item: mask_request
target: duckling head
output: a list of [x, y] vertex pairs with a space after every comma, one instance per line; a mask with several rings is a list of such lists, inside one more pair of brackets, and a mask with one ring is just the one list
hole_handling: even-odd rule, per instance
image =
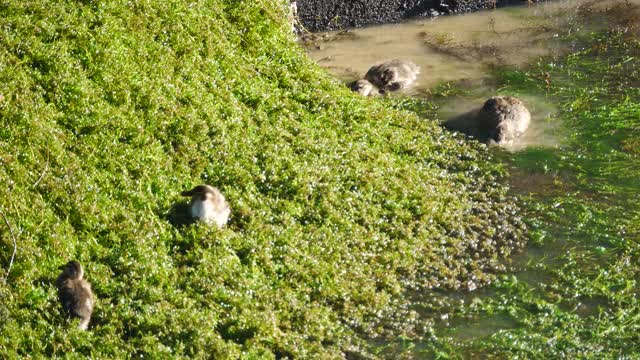
[[207, 201], [208, 200], [213, 200], [216, 196], [221, 195], [218, 189], [208, 185], [199, 185], [188, 191], [184, 191], [180, 194], [183, 196], [191, 196], [195, 200]]
[[74, 280], [78, 280], [83, 278], [84, 273], [83, 269], [81, 265], [78, 261], [73, 260], [58, 268], [63, 271], [62, 276], [66, 277], [66, 278]]
[[378, 91], [374, 85], [370, 82], [369, 81], [364, 79], [361, 79], [356, 81], [351, 84], [351, 90], [356, 92], [361, 95], [366, 97], [368, 96], [372, 96], [376, 95]]

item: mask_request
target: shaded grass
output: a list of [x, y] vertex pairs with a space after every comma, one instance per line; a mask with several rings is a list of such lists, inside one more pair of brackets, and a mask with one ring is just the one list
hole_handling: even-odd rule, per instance
[[[401, 319], [410, 312], [404, 294], [408, 287], [457, 289], [488, 282], [504, 267], [500, 261], [523, 243], [524, 226], [501, 181], [505, 169], [495, 164], [482, 147], [442, 131], [437, 123], [355, 96], [310, 63], [288, 33], [284, 5], [273, 1], [126, 2], [122, 1], [15, 1], [0, 3], [0, 180], [0, 206], [15, 228], [18, 250], [15, 264], [0, 287], [0, 356], [8, 358], [31, 356], [272, 358], [364, 356], [371, 352], [364, 338], [412, 330]], [[82, 262], [98, 299], [89, 332], [80, 332], [61, 316], [51, 281], [57, 274], [57, 267], [71, 258]], [[230, 225], [222, 230], [183, 225], [181, 191], [201, 182], [219, 186], [233, 206]], [[8, 229], [0, 228], [0, 262], [6, 270], [12, 249]]]

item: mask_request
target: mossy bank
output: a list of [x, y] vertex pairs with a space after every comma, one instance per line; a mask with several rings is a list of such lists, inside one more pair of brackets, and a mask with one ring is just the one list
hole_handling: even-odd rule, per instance
[[[405, 294], [408, 288], [467, 289], [490, 282], [512, 250], [525, 242], [524, 227], [500, 180], [505, 170], [492, 162], [485, 148], [443, 131], [435, 122], [392, 108], [388, 102], [373, 102], [356, 96], [309, 61], [295, 43], [286, 20], [286, 4], [273, 1], [12, 1], [0, 3], [0, 164], [2, 224], [0, 228], [0, 358], [34, 356], [268, 358], [367, 355], [371, 343], [362, 340], [385, 333], [411, 333], [413, 325]], [[98, 299], [88, 332], [81, 332], [61, 314], [52, 283], [61, 265], [72, 259], [80, 260]], [[202, 182], [217, 185], [233, 207], [230, 222], [223, 230], [181, 225], [182, 192]]]

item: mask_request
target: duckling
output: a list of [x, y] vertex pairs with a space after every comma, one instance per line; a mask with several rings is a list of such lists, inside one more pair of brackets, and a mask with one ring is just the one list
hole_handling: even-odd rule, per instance
[[90, 283], [83, 279], [84, 272], [80, 263], [74, 260], [58, 268], [64, 271], [58, 277], [56, 281], [56, 286], [58, 290], [59, 299], [65, 312], [71, 316], [80, 318], [79, 329], [86, 330], [90, 321], [94, 305], [94, 297], [92, 292]]
[[390, 91], [394, 91], [408, 87], [416, 81], [417, 76], [420, 72], [420, 68], [412, 62], [398, 59], [393, 59], [374, 66], [369, 69], [364, 78], [382, 91], [380, 92]]
[[490, 144], [505, 145], [511, 143], [517, 138], [521, 136], [527, 129], [531, 119], [531, 115], [523, 102], [516, 98], [507, 96], [494, 96], [487, 100], [482, 108], [473, 110], [448, 120], [443, 124], [447, 129], [460, 131], [481, 141]]
[[494, 96], [487, 100], [478, 113], [477, 118], [477, 122], [480, 128], [488, 132], [489, 142], [493, 141], [499, 144], [505, 144], [510, 143], [517, 138], [523, 135], [529, 126], [531, 119], [531, 114], [522, 101], [516, 98], [508, 96]]
[[379, 92], [377, 88], [367, 80], [361, 79], [354, 82], [350, 85], [351, 90], [356, 92], [365, 97], [370, 96], [375, 96], [379, 94]]
[[190, 211], [192, 217], [209, 225], [213, 223], [217, 224], [220, 228], [225, 225], [228, 221], [231, 210], [223, 195], [217, 188], [207, 185], [199, 185], [191, 190], [182, 192], [181, 196], [193, 196], [190, 205]]

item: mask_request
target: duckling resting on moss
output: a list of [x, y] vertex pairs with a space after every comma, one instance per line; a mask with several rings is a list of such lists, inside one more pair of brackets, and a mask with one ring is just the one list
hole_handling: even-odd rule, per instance
[[90, 321], [94, 305], [94, 299], [90, 283], [83, 279], [84, 272], [80, 263], [76, 261], [70, 261], [59, 268], [63, 271], [56, 280], [56, 286], [58, 290], [59, 299], [65, 312], [71, 316], [80, 318], [79, 329], [86, 330]]
[[219, 228], [223, 227], [228, 221], [231, 210], [223, 195], [217, 188], [207, 185], [200, 185], [195, 187], [191, 190], [182, 192], [181, 196], [191, 196], [192, 198], [190, 204], [190, 213], [193, 218], [210, 225], [215, 223]]

